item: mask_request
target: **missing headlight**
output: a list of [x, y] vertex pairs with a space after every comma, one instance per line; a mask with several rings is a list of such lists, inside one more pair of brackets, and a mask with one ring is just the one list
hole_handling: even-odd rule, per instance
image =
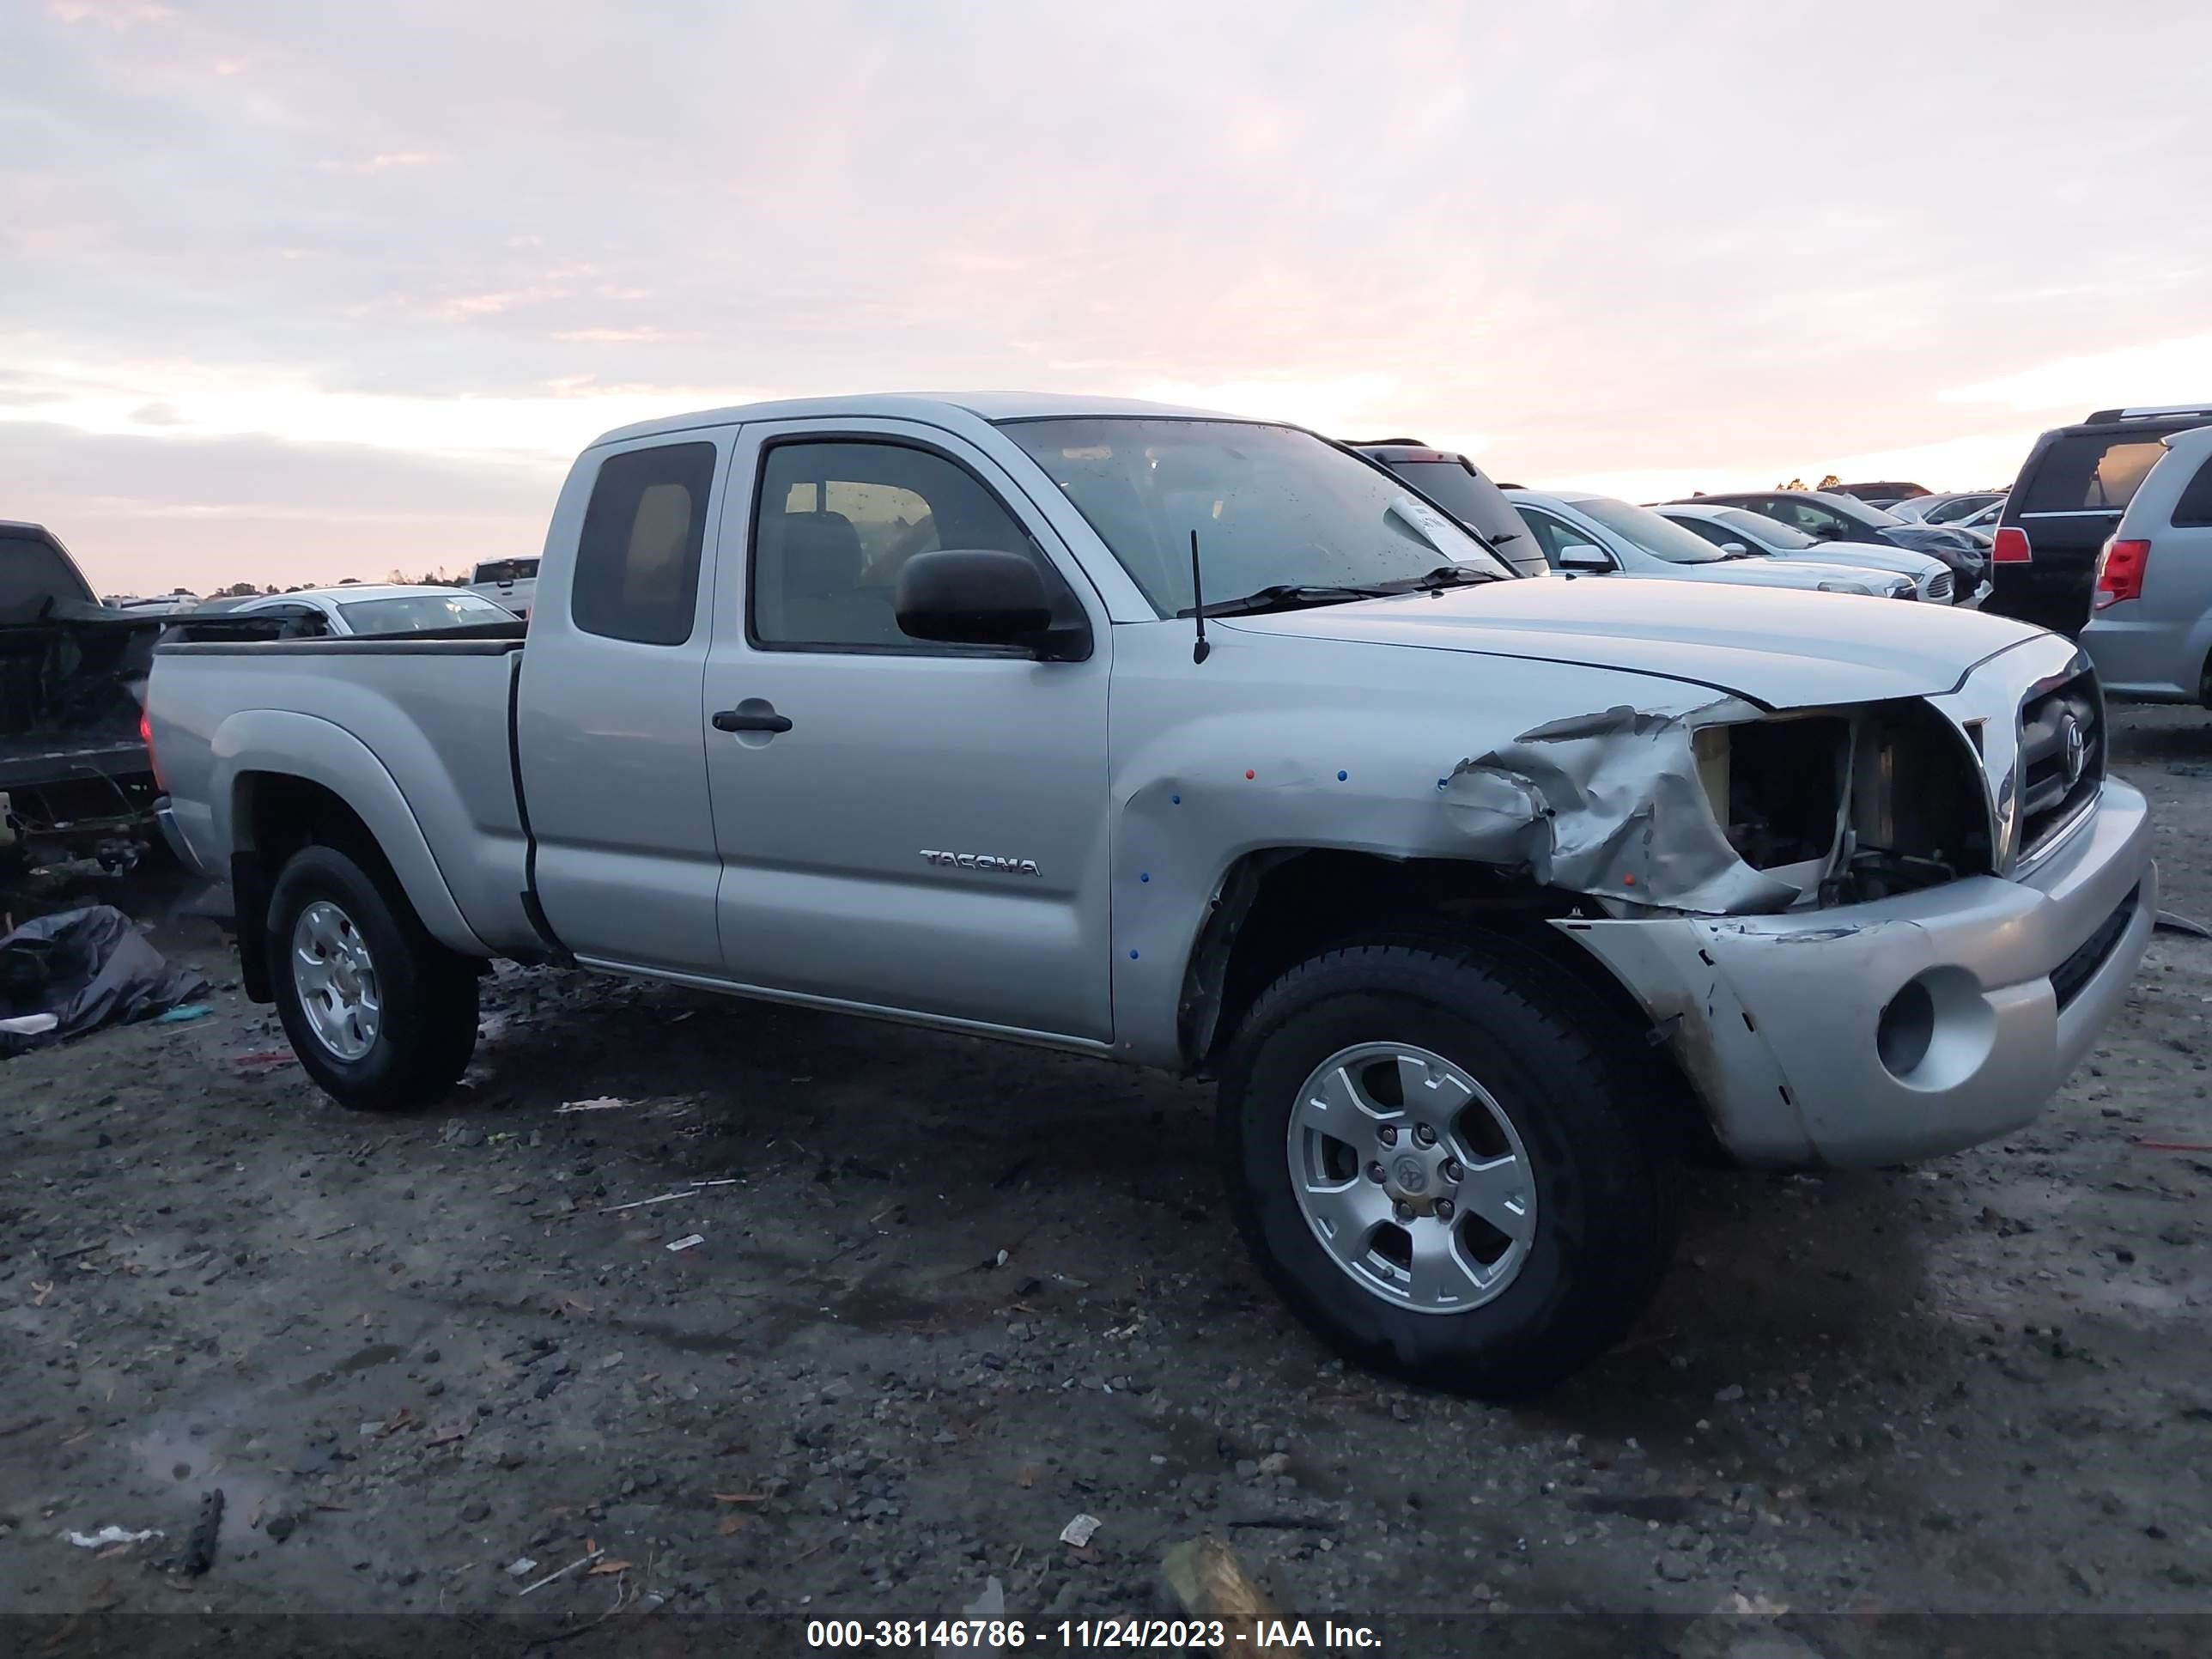
[[1900, 701], [1700, 728], [1692, 743], [1705, 795], [1736, 854], [1747, 864], [1830, 904], [1864, 901], [1934, 884], [1990, 868], [1988, 811], [1978, 757], [1956, 729], [1923, 702]]
[[1824, 865], [1836, 846], [1839, 811], [1848, 776], [1850, 721], [1841, 715], [1820, 714], [1701, 728], [1692, 739], [1706, 793], [1737, 855], [1756, 869], [1776, 872], [1810, 861]]

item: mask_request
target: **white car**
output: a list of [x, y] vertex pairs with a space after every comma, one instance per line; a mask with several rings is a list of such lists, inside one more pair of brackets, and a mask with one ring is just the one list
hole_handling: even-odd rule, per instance
[[1834, 564], [1791, 559], [1735, 557], [1654, 511], [1612, 498], [1591, 495], [1549, 495], [1516, 488], [1506, 492], [1553, 570], [1577, 574], [1607, 574], [1830, 592], [1912, 600], [1918, 594], [1911, 578], [1893, 572], [1848, 569]]
[[502, 606], [526, 621], [532, 611], [539, 559], [534, 556], [485, 562], [473, 567], [468, 589]]
[[1919, 600], [1946, 605], [1954, 604], [1954, 577], [1948, 568], [1933, 556], [1881, 544], [1822, 541], [1765, 516], [1736, 507], [1670, 504], [1652, 509], [1734, 558], [1776, 557], [1903, 575], [1913, 582]]
[[469, 590], [433, 586], [349, 584], [331, 588], [305, 590], [247, 599], [223, 609], [233, 617], [288, 609], [320, 613], [323, 634], [328, 637], [387, 636], [520, 620], [514, 612]]

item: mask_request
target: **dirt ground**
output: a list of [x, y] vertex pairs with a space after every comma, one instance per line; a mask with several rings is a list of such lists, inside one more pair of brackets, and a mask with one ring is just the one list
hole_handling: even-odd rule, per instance
[[[581, 1621], [616, 1607], [941, 1617], [1000, 1577], [1010, 1610], [1036, 1620], [1147, 1611], [1164, 1546], [1213, 1530], [1298, 1610], [1711, 1610], [1734, 1594], [1791, 1608], [2212, 1612], [2212, 1400], [2205, 1315], [2212, 1279], [2204, 1024], [2212, 1005], [2212, 942], [2160, 934], [2125, 1016], [2048, 1113], [2016, 1139], [1912, 1170], [1810, 1178], [1698, 1174], [1681, 1260], [1647, 1322], [1620, 1352], [1539, 1406], [1505, 1411], [1405, 1390], [1334, 1363], [1258, 1284], [1217, 1194], [1204, 1091], [1073, 1058], [559, 972], [503, 970], [486, 987], [486, 1035], [468, 1086], [441, 1110], [396, 1121], [349, 1115], [307, 1085], [206, 922], [170, 918], [156, 938], [217, 981], [210, 1018], [109, 1033], [0, 1068], [0, 1611], [495, 1610], [593, 1548], [605, 1553], [521, 1605]], [[2197, 711], [2124, 712], [2117, 759], [2156, 803], [2168, 907], [2212, 917], [2212, 719]], [[154, 1565], [183, 1549], [206, 1491], [226, 1495], [215, 1565], [182, 1595]], [[164, 1538], [89, 1550], [63, 1535], [110, 1526]], [[1079, 1512], [1100, 1522], [1085, 1550], [1058, 1541]]]

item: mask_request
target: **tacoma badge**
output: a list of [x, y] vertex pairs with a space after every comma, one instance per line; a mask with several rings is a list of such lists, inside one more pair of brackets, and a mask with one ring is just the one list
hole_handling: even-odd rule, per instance
[[993, 855], [963, 854], [924, 849], [921, 854], [924, 860], [935, 865], [1035, 877], [1041, 873], [1036, 861]]

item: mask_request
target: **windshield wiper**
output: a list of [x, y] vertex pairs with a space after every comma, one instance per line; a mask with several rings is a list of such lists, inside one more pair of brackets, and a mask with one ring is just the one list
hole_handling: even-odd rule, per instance
[[[1435, 592], [1451, 587], [1507, 580], [1502, 575], [1461, 565], [1443, 565], [1419, 576], [1371, 584], [1273, 584], [1237, 599], [1206, 602], [1202, 610], [1206, 617], [1247, 615], [1338, 604], [1360, 599], [1401, 597], [1415, 592]], [[1188, 606], [1176, 613], [1182, 619], [1195, 614]]]
[[[1407, 590], [1398, 585], [1373, 586], [1292, 584], [1273, 584], [1239, 598], [1206, 603], [1201, 612], [1206, 617], [1246, 615], [1341, 603], [1359, 599], [1398, 596]], [[1176, 613], [1178, 617], [1190, 617], [1198, 613], [1188, 606]]]
[[1382, 586], [1390, 593], [1436, 592], [1447, 588], [1507, 580], [1499, 574], [1463, 565], [1450, 564], [1438, 567], [1418, 577], [1396, 580]]

